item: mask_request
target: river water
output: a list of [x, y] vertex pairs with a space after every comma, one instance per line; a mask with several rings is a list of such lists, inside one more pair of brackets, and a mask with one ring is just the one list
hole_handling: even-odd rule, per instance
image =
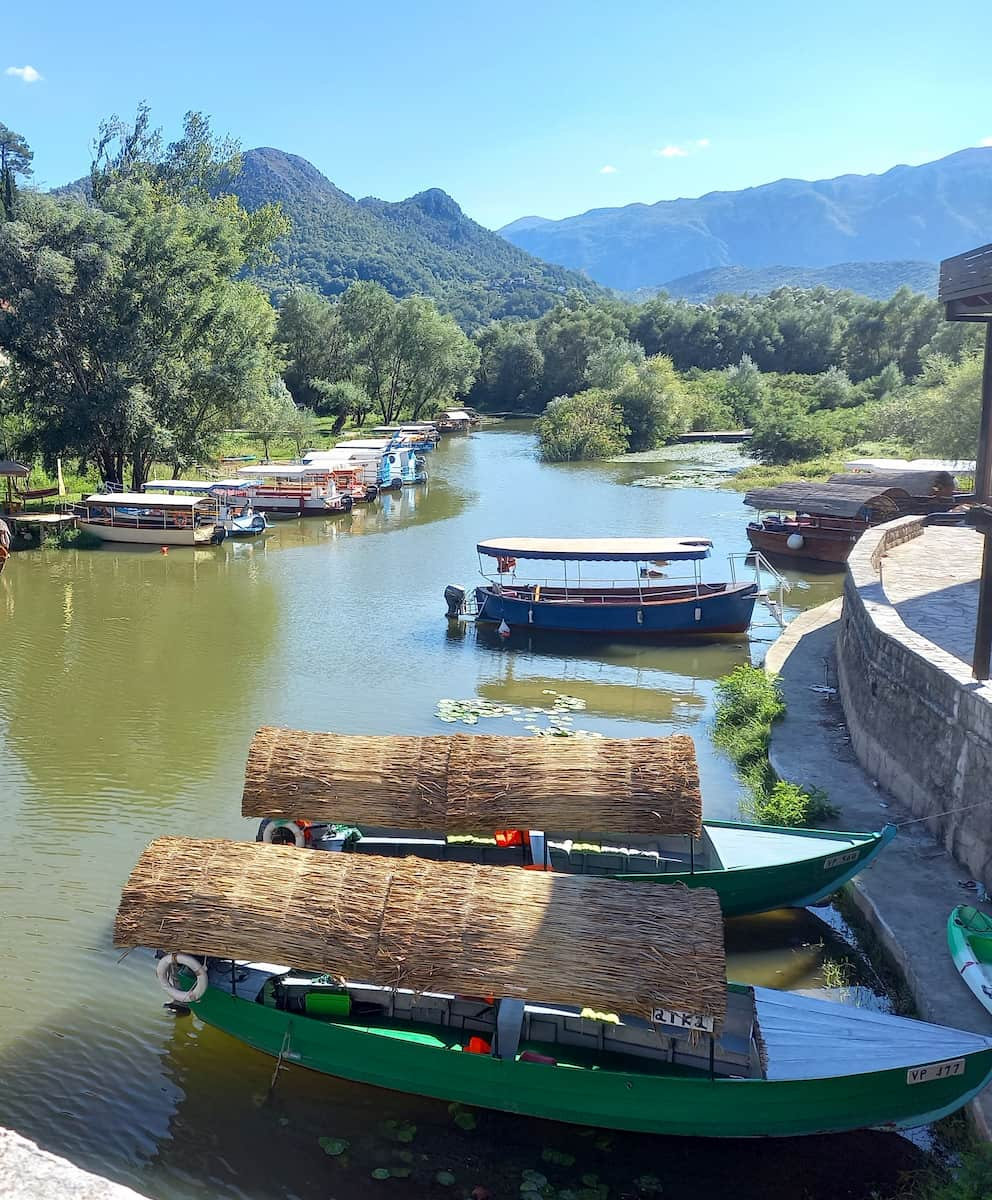
[[[696, 738], [707, 815], [733, 817], [740, 794], [732, 769], [710, 743], [714, 681], [741, 662], [759, 661], [778, 630], [760, 607], [750, 636], [703, 646], [662, 647], [501, 639], [444, 620], [443, 586], [477, 580], [476, 541], [499, 535], [706, 535], [717, 544], [707, 577], [723, 577], [725, 553], [745, 551], [747, 514], [737, 494], [713, 486], [712, 474], [740, 464], [736, 449], [680, 447], [659, 456], [605, 464], [541, 465], [526, 425], [448, 438], [431, 458], [431, 482], [339, 517], [282, 523], [262, 541], [162, 554], [153, 549], [45, 550], [15, 554], [0, 580], [0, 815], [5, 833], [0, 880], [0, 1120], [58, 1153], [155, 1197], [321, 1198], [407, 1194], [463, 1197], [475, 1186], [514, 1197], [524, 1168], [542, 1169], [554, 1187], [597, 1200], [593, 1174], [617, 1196], [642, 1194], [708, 1200], [733, 1186], [738, 1197], [866, 1197], [917, 1160], [913, 1146], [894, 1135], [864, 1134], [758, 1146], [627, 1136], [589, 1137], [574, 1129], [481, 1112], [475, 1131], [454, 1126], [445, 1106], [289, 1069], [268, 1095], [273, 1062], [191, 1019], [163, 1011], [150, 955], [136, 951], [121, 962], [110, 941], [120, 887], [147, 841], [164, 833], [251, 838], [254, 829], [239, 817], [240, 786], [249, 739], [261, 723], [347, 732], [428, 734], [465, 728], [438, 722], [439, 699], [483, 699], [544, 710], [554, 689], [586, 701], [575, 725], [617, 737], [689, 733]], [[783, 912], [732, 923], [727, 932], [730, 977], [790, 988], [821, 987], [823, 963], [844, 950], [830, 927], [808, 912]], [[838, 593], [840, 576], [793, 577], [788, 611], [820, 603]], [[479, 720], [477, 731], [520, 734], [523, 727], [509, 718]], [[369, 1172], [380, 1166], [412, 1166], [410, 1178], [373, 1181]], [[348, 1154], [330, 1159], [317, 1144], [321, 1136], [348, 1139]], [[396, 1143], [386, 1121], [417, 1124], [413, 1142]], [[548, 1165], [540, 1156], [549, 1147], [575, 1156], [574, 1166]], [[443, 1187], [433, 1175], [450, 1168], [457, 1182]], [[686, 479], [696, 486], [657, 486]]]

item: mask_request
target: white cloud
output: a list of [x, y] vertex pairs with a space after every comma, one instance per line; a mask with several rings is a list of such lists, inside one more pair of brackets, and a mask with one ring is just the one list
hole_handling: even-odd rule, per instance
[[609, 163], [600, 168], [599, 173], [602, 175], [611, 175], [617, 173], [617, 168]]
[[676, 145], [668, 145], [654, 151], [655, 156], [666, 158], [679, 158], [688, 156], [689, 151], [682, 146]]
[[992, 147], [992, 136], [981, 138], [980, 145], [984, 147]]
[[26, 65], [22, 67], [11, 66], [5, 69], [6, 76], [18, 77], [26, 84], [36, 83], [44, 78], [32, 65]]
[[704, 149], [709, 148], [711, 143], [709, 138], [701, 138], [696, 141], [695, 144], [698, 149]]

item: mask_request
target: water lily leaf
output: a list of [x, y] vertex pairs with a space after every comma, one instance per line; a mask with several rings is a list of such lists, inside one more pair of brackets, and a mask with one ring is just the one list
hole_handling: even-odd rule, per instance
[[635, 1182], [640, 1191], [646, 1194], [655, 1194], [659, 1193], [663, 1190], [661, 1182], [656, 1176], [649, 1174], [645, 1174], [636, 1179]]
[[477, 1125], [477, 1119], [473, 1113], [466, 1111], [459, 1111], [454, 1116], [454, 1123], [460, 1128], [464, 1130], [469, 1131], [476, 1129]]
[[435, 1175], [435, 1181], [443, 1186], [450, 1186], [454, 1184], [456, 1180], [455, 1176], [452, 1172], [445, 1170], [438, 1170]]
[[530, 1183], [534, 1185], [538, 1188], [545, 1186], [548, 1182], [547, 1176], [538, 1171], [531, 1169], [525, 1169], [522, 1173], [522, 1177], [525, 1183]]
[[575, 1162], [575, 1158], [572, 1154], [552, 1148], [547, 1147], [542, 1150], [542, 1160], [546, 1162], [563, 1166], [572, 1166]]
[[585, 1174], [581, 1177], [581, 1181], [585, 1187], [593, 1188], [597, 1187], [599, 1183], [599, 1179], [597, 1174]]
[[350, 1143], [347, 1139], [323, 1137], [318, 1139], [318, 1143], [327, 1155], [333, 1157], [337, 1157], [343, 1154], [349, 1147]]
[[401, 1166], [399, 1167], [392, 1167], [389, 1173], [392, 1178], [407, 1178], [411, 1176], [412, 1172], [412, 1166]]
[[374, 1168], [371, 1173], [371, 1178], [378, 1180], [385, 1180], [391, 1178], [391, 1171], [386, 1168]]

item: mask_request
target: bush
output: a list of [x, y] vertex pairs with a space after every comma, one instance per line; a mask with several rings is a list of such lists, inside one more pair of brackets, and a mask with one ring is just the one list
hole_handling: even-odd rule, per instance
[[717, 682], [718, 703], [714, 728], [714, 742], [729, 753], [749, 794], [741, 809], [757, 823], [784, 826], [806, 826], [839, 815], [822, 791], [802, 789], [799, 785], [779, 780], [770, 764], [768, 753], [772, 724], [786, 712], [778, 680], [759, 667], [741, 665]]
[[627, 447], [626, 434], [619, 408], [613, 404], [609, 393], [598, 389], [591, 389], [569, 397], [560, 397], [551, 401], [535, 425], [539, 441], [541, 458], [545, 461], [555, 462], [605, 458], [625, 451]]
[[842, 427], [832, 413], [825, 411], [811, 412], [803, 398], [793, 392], [779, 393], [763, 405], [754, 415], [753, 434], [749, 447], [750, 451], [764, 463], [780, 464], [824, 456], [839, 449], [843, 440]]

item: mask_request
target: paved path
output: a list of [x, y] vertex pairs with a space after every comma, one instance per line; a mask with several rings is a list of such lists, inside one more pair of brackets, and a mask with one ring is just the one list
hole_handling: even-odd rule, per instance
[[[906, 979], [921, 1019], [992, 1035], [992, 1019], [959, 979], [946, 946], [946, 922], [950, 909], [969, 897], [958, 885], [969, 874], [927, 834], [924, 821], [901, 828], [898, 837], [850, 887], [853, 900], [870, 921]], [[849, 830], [874, 830], [889, 820], [897, 824], [912, 816], [873, 783], [862, 769], [851, 748], [838, 695], [813, 689], [819, 687], [836, 689], [833, 652], [841, 608], [840, 599], [806, 613], [792, 622], [767, 655], [766, 668], [780, 674], [788, 714], [772, 729], [771, 764], [782, 778], [825, 791], [841, 812], [837, 827]], [[972, 1106], [981, 1134], [992, 1141], [992, 1086]]]
[[980, 576], [983, 537], [972, 529], [930, 526], [921, 535], [890, 550], [882, 560], [882, 585], [886, 596], [908, 628], [921, 635], [969, 665], [973, 655], [978, 603], [978, 580]]

